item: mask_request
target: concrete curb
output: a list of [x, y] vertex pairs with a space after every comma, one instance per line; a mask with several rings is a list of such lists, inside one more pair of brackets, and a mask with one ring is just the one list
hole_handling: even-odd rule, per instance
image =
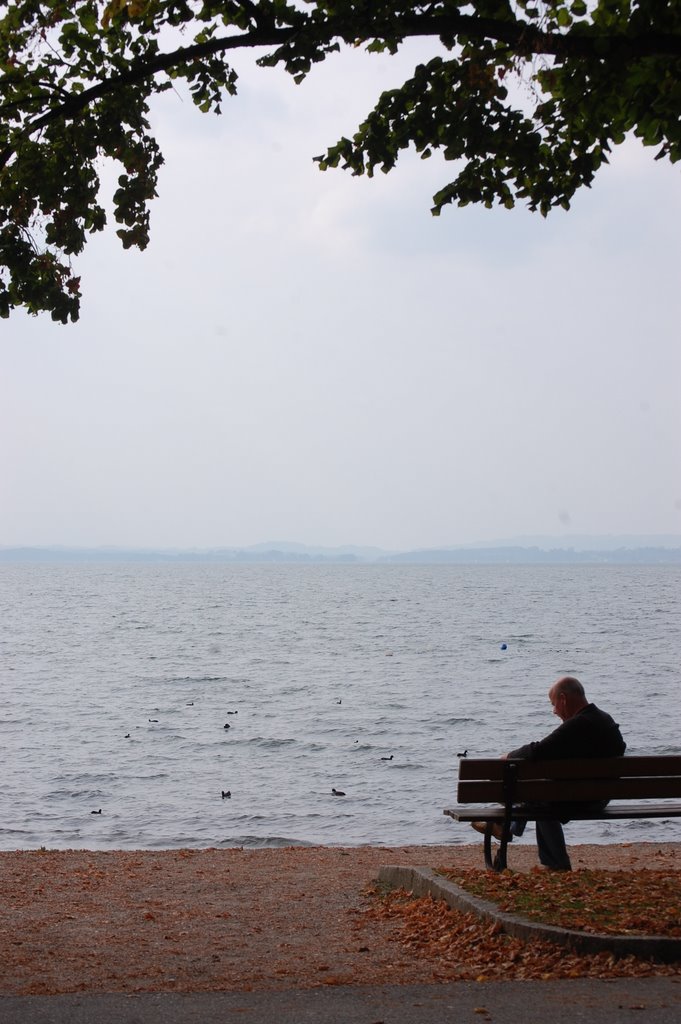
[[662, 936], [622, 936], [585, 933], [537, 923], [500, 911], [496, 905], [468, 893], [430, 868], [426, 867], [392, 866], [380, 867], [378, 878], [380, 882], [392, 888], [402, 888], [418, 896], [430, 895], [434, 898], [444, 900], [450, 907], [466, 912], [473, 912], [483, 919], [498, 923], [507, 934], [526, 940], [545, 939], [580, 953], [592, 954], [607, 951], [618, 957], [633, 956], [665, 963], [671, 963], [681, 960], [681, 939]]

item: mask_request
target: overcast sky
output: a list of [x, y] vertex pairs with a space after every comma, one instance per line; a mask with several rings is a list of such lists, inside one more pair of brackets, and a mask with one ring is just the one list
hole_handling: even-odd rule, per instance
[[84, 292], [81, 321], [68, 327], [21, 315], [0, 323], [2, 379], [0, 545], [38, 544], [212, 547], [291, 539], [315, 545], [368, 544], [394, 549], [451, 545], [529, 534], [681, 534], [681, 193], [679, 171], [635, 142], [620, 148], [592, 190], [546, 220], [525, 210], [447, 209], [439, 219], [430, 216], [431, 195], [454, 176], [444, 161], [404, 157], [391, 175], [359, 180], [340, 170], [320, 173], [311, 158], [355, 128], [381, 90], [399, 82], [411, 64], [355, 52], [316, 68], [303, 86], [243, 59], [239, 97], [225, 102], [223, 117], [205, 116], [175, 93], [164, 94], [154, 113], [166, 162], [152, 211], [152, 241], [147, 253], [123, 252], [113, 231], [92, 241], [79, 264]]

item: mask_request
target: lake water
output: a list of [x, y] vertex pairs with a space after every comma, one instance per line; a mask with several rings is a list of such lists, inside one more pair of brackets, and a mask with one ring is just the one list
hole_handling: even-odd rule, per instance
[[[0, 732], [4, 762], [0, 783], [0, 849], [57, 848], [111, 849], [314, 844], [454, 844], [475, 841], [472, 831], [441, 814], [454, 804], [459, 754], [491, 756], [545, 734], [557, 724], [545, 694], [559, 674], [577, 674], [595, 703], [614, 714], [632, 753], [681, 754], [681, 569], [677, 567], [564, 566], [118, 565], [1, 565]], [[623, 822], [615, 824], [576, 823], [568, 827], [568, 842], [623, 842], [641, 839], [681, 839], [680, 822]]]

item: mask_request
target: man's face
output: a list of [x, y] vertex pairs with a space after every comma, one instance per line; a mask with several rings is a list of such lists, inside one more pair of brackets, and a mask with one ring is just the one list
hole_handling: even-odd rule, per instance
[[549, 698], [551, 702], [554, 714], [559, 717], [562, 721], [566, 721], [569, 716], [568, 709], [568, 703], [566, 695], [564, 692], [556, 692], [556, 688], [552, 688], [549, 692]]

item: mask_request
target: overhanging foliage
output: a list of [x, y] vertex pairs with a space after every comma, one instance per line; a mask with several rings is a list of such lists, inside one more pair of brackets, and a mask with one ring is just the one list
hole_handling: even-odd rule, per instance
[[[16, 307], [49, 312], [56, 321], [78, 319], [81, 285], [72, 265], [90, 233], [104, 229], [107, 217], [100, 198], [100, 171], [105, 159], [116, 161], [120, 170], [112, 206], [123, 246], [145, 248], [149, 239], [149, 208], [163, 159], [148, 120], [150, 98], [183, 81], [200, 111], [219, 113], [225, 98], [236, 94], [237, 77], [229, 62], [232, 50], [254, 50], [261, 67], [280, 65], [301, 82], [316, 63], [344, 46], [364, 46], [368, 51], [396, 53], [406, 38], [423, 37], [433, 40], [433, 58], [418, 67], [400, 88], [383, 93], [352, 139], [343, 138], [317, 158], [321, 169], [340, 166], [360, 175], [392, 170], [401, 151], [412, 146], [426, 159], [436, 149], [454, 163], [455, 177], [434, 196], [434, 214], [450, 203], [514, 206], [519, 200], [545, 215], [555, 206], [567, 207], [578, 188], [589, 185], [613, 147], [632, 131], [661, 158], [677, 160], [681, 152], [681, 5], [675, 0], [500, 0], [436, 0], [430, 3], [385, 2], [378, 0], [112, 0], [20, 0], [0, 5], [0, 315], [6, 317]], [[520, 75], [531, 87], [535, 103], [529, 112], [514, 105], [506, 83]]]

